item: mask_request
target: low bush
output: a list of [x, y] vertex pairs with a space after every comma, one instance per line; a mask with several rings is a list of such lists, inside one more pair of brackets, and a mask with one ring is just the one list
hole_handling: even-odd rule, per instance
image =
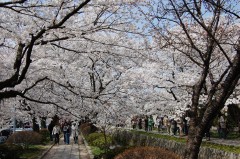
[[176, 154], [175, 153], [165, 149], [157, 147], [135, 147], [137, 148], [132, 148], [127, 150], [120, 154], [115, 157], [114, 159], [180, 159], [180, 157]]
[[38, 133], [33, 131], [20, 131], [22, 132], [17, 132], [13, 134], [8, 138], [7, 143], [10, 144], [19, 144], [23, 145], [24, 149], [28, 149], [29, 145], [34, 144], [40, 144], [42, 140], [42, 136]]
[[4, 144], [0, 145], [0, 159], [18, 159], [21, 157], [19, 157], [21, 153], [23, 150], [22, 146], [13, 144]]
[[108, 149], [106, 152], [98, 147], [91, 147], [91, 150], [94, 156], [94, 159], [114, 159], [115, 156], [121, 153], [128, 148], [126, 147], [116, 147], [113, 149]]
[[48, 142], [50, 139], [50, 135], [48, 129], [41, 129], [39, 132], [39, 133], [42, 137], [42, 142]]
[[112, 138], [110, 136], [106, 136], [106, 142], [104, 136], [102, 136], [98, 138], [93, 141], [92, 141], [91, 145], [94, 146], [101, 148], [99, 149], [104, 149], [109, 147], [112, 142]]
[[99, 138], [103, 136], [103, 133], [93, 133], [89, 134], [86, 138], [86, 139], [88, 143], [88, 144], [92, 145], [92, 142], [98, 138]]
[[101, 159], [103, 154], [106, 152], [98, 147], [92, 146], [91, 147], [91, 151], [94, 156], [94, 159], [99, 159], [97, 158]]

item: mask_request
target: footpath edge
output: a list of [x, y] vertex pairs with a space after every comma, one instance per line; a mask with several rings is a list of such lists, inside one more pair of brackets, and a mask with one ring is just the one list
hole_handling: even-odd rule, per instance
[[94, 155], [92, 154], [91, 149], [86, 140], [82, 133], [80, 134], [83, 140], [85, 146], [88, 152], [90, 159], [94, 159]]

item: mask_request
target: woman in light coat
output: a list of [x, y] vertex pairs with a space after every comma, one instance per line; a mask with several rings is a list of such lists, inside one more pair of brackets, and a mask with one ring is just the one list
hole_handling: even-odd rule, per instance
[[78, 142], [78, 134], [79, 136], [78, 127], [76, 124], [76, 123], [73, 123], [71, 130], [72, 128], [72, 134], [74, 141], [75, 144], [79, 143]]
[[59, 144], [59, 137], [61, 130], [59, 125], [58, 124], [53, 127], [52, 135], [54, 136], [55, 140], [55, 144]]

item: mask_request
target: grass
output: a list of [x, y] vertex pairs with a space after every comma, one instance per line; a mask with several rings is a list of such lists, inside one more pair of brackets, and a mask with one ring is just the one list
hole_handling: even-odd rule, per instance
[[229, 152], [240, 154], [240, 147], [238, 146], [231, 146], [223, 145], [212, 143], [206, 142], [202, 142], [201, 146], [202, 146], [206, 147], [220, 150], [224, 151]]
[[152, 133], [143, 131], [131, 130], [131, 131], [135, 133], [147, 135], [152, 137], [164, 139], [176, 141], [177, 142], [186, 143], [186, 139], [184, 138], [180, 138], [172, 136], [159, 134]]
[[[240, 140], [240, 134], [237, 132], [229, 132], [227, 135], [227, 139], [229, 139]], [[211, 137], [215, 138], [219, 138], [219, 135], [217, 131], [211, 131], [210, 134], [211, 132]]]
[[39, 155], [40, 157], [42, 153], [49, 148], [50, 143], [42, 145], [31, 145], [30, 144], [29, 149], [24, 150], [22, 154], [20, 156], [21, 159], [35, 159], [39, 157]]
[[99, 147], [91, 146], [91, 151], [94, 156], [99, 156], [99, 155], [104, 153], [104, 150], [100, 149]]
[[[240, 146], [232, 146], [217, 144], [209, 142], [207, 142], [203, 141], [201, 145], [201, 146], [211, 148], [220, 150], [224, 151], [229, 152], [240, 154]], [[153, 137], [158, 138], [170, 140], [182, 143], [186, 143], [186, 139], [185, 138], [181, 138], [167, 135], [157, 134], [148, 132], [133, 130], [131, 130], [131, 132], [139, 134], [142, 134]], [[236, 134], [232, 133], [231, 135], [230, 133], [228, 139], [234, 139], [239, 140], [239, 138], [238, 134]], [[215, 133], [215, 136], [212, 137], [215, 137], [217, 132], [213, 132], [213, 136], [214, 134]]]

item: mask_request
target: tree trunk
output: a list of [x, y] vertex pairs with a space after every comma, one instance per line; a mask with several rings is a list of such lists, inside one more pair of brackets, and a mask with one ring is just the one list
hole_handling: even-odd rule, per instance
[[39, 125], [36, 123], [36, 119], [37, 118], [33, 117], [32, 121], [33, 123], [33, 127], [32, 125], [33, 131], [39, 132]]
[[219, 81], [219, 86], [220, 86], [216, 92], [215, 89], [215, 85], [212, 86], [212, 88], [213, 94], [209, 93], [208, 98], [206, 102], [203, 107], [204, 111], [202, 116], [197, 116], [199, 115], [195, 112], [198, 106], [198, 99], [200, 95], [200, 91], [202, 87], [201, 85], [201, 79], [199, 83], [199, 84], [197, 84], [193, 91], [192, 105], [190, 113], [190, 127], [189, 134], [184, 157], [186, 159], [197, 159], [201, 144], [206, 128], [211, 124], [213, 120], [224, 106], [226, 101], [232, 93], [236, 86], [239, 80], [240, 76], [240, 47], [238, 44], [236, 55], [232, 63], [232, 65], [226, 77], [221, 83]]
[[[202, 135], [199, 135], [198, 130], [193, 127], [191, 127], [188, 136], [188, 140], [185, 152], [185, 154], [184, 158], [187, 159], [196, 159], [198, 158], [198, 154], [200, 149], [201, 141], [202, 143], [202, 137], [203, 139]], [[198, 135], [195, 135], [196, 134]]]
[[47, 128], [46, 123], [46, 117], [42, 117], [41, 120], [41, 128]]

